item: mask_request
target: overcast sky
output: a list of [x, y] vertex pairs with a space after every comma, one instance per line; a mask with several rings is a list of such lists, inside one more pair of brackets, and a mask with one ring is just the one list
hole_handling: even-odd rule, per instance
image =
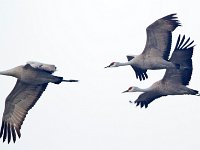
[[[199, 85], [200, 81], [199, 74], [200, 55], [199, 50], [200, 40], [199, 2], [195, 0], [185, 1], [165, 0], [140, 0], [138, 1], [130, 0], [30, 0], [0, 0], [0, 70], [5, 70], [25, 63], [30, 60], [53, 64], [57, 66], [58, 70], [54, 75], [60, 75], [67, 79], [79, 79], [80, 83], [63, 83], [59, 85], [50, 84], [37, 103], [29, 112], [22, 126], [21, 132], [22, 136], [15, 144], [0, 141], [0, 150], [28, 150], [44, 149], [53, 150], [57, 149], [62, 150], [138, 150], [175, 150], [179, 149], [184, 150], [200, 150], [200, 115], [200, 98], [196, 96], [169, 96], [158, 99], [149, 105], [148, 109], [141, 109], [129, 103], [129, 100], [135, 101], [140, 93], [132, 93], [122, 94], [121, 92], [134, 85], [144, 88], [149, 86], [156, 81], [162, 78], [165, 70], [155, 71], [148, 71], [149, 79], [145, 81], [141, 82], [135, 78], [135, 74], [130, 66], [115, 68], [104, 69], [104, 67], [115, 61], [126, 62], [126, 54], [138, 54], [142, 52], [146, 41], [146, 27], [157, 19], [172, 13], [176, 13], [182, 25], [173, 32], [173, 37], [172, 50], [179, 34], [184, 34], [194, 40], [196, 45], [194, 50], [193, 61], [194, 72], [189, 87], [200, 90]], [[2, 117], [5, 103], [5, 99], [15, 85], [16, 79], [5, 76], [0, 76], [0, 117]]]

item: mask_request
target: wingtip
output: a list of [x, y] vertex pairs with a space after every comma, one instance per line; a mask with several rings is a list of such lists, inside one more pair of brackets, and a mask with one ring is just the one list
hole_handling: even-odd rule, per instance
[[169, 15], [168, 16], [175, 19], [178, 18], [177, 15], [177, 13], [173, 13]]
[[148, 108], [148, 104], [145, 104], [145, 108]]
[[15, 128], [18, 136], [20, 139], [21, 135], [20, 130], [19, 128]]
[[1, 129], [0, 134], [0, 139], [2, 137], [4, 128], [4, 121], [2, 121]]
[[176, 49], [182, 50], [192, 48], [196, 45], [191, 45], [195, 42], [194, 41], [193, 39], [188, 45], [189, 40], [190, 42], [190, 36], [186, 41], [185, 38], [187, 36], [183, 35], [181, 39], [181, 34], [179, 34], [175, 48]]
[[10, 143], [11, 139], [11, 132], [10, 128], [11, 130], [10, 125], [8, 122], [8, 128], [7, 129], [8, 133], [7, 131], [8, 137], [8, 145]]
[[7, 137], [7, 123], [5, 123], [4, 128], [3, 139], [3, 141], [4, 143]]
[[11, 127], [11, 131], [13, 139], [14, 144], [16, 140], [16, 135], [15, 130], [13, 124]]
[[134, 103], [135, 103], [137, 108], [139, 105], [141, 109], [142, 108], [144, 107], [145, 109], [148, 108], [148, 103], [143, 102], [145, 103], [141, 102], [139, 102], [135, 101]]
[[177, 22], [177, 26], [182, 26], [182, 25], [178, 20]]
[[164, 18], [163, 16], [163, 19], [177, 19], [178, 17], [177, 18], [177, 13], [173, 13], [168, 15], [167, 14]]
[[183, 26], [182, 25], [178, 19], [177, 14], [178, 13], [175, 13], [168, 15], [162, 18], [163, 19], [171, 22], [171, 23], [174, 27], [174, 29], [179, 26]]

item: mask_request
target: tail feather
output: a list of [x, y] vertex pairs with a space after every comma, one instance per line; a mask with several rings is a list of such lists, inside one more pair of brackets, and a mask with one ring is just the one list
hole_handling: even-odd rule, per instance
[[200, 94], [198, 90], [191, 89], [191, 94], [194, 95], [200, 96]]

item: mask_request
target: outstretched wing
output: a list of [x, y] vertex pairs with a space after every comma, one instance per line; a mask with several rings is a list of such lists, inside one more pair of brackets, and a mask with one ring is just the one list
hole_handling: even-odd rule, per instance
[[185, 42], [185, 35], [184, 35], [181, 40], [181, 36], [179, 35], [174, 51], [171, 56], [170, 61], [174, 63], [175, 64], [179, 64], [180, 66], [180, 68], [174, 69], [167, 69], [164, 76], [162, 80], [165, 82], [170, 82], [178, 84], [187, 85], [188, 85], [191, 78], [193, 68], [192, 67], [192, 58], [193, 50], [194, 46], [190, 46], [192, 45], [194, 41], [190, 41], [190, 38], [188, 38]]
[[163, 96], [167, 96], [162, 94], [158, 91], [150, 91], [148, 92], [143, 93], [137, 98], [139, 99], [135, 100], [136, 106], [140, 105], [141, 108], [144, 106], [146, 109], [150, 103], [156, 99], [162, 97]]
[[[144, 80], [148, 78], [147, 72], [146, 74], [147, 70], [136, 67], [132, 65], [131, 66], [135, 72], [137, 80], [139, 77], [140, 82], [142, 80]], [[135, 58], [132, 56], [127, 56], [128, 61], [132, 60], [133, 59]]]
[[176, 14], [171, 14], [167, 16], [166, 16], [155, 21], [155, 22], [148, 26], [146, 30], [147, 36], [146, 44], [143, 54], [152, 55], [156, 56], [161, 57], [166, 60], [168, 60], [169, 55], [171, 47], [172, 37], [172, 32], [177, 28], [175, 27], [181, 26], [181, 25], [177, 19]]
[[3, 135], [3, 143], [7, 138], [8, 140], [8, 144], [11, 140], [11, 137], [15, 143], [16, 139], [16, 132], [19, 138], [20, 138], [21, 135], [20, 130], [27, 113], [35, 104], [46, 88], [48, 84], [37, 85], [33, 85], [27, 84], [19, 80], [17, 80], [17, 82], [14, 88], [11, 92], [6, 99], [5, 106], [5, 108], [2, 120], [2, 124], [0, 134], [0, 139]]

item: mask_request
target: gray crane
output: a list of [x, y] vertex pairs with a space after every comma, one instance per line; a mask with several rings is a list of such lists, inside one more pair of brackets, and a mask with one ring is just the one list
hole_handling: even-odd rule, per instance
[[35, 104], [45, 90], [49, 82], [50, 83], [59, 84], [62, 82], [76, 82], [79, 80], [64, 80], [63, 77], [60, 77], [52, 75], [56, 70], [56, 67], [53, 65], [45, 64], [37, 62], [27, 62], [27, 64], [25, 65], [18, 66], [12, 69], [0, 72], [0, 75], [5, 75], [14, 77], [18, 78], [15, 86], [11, 92], [7, 97], [5, 103], [5, 107], [2, 120], [2, 124], [0, 132], [0, 138], [3, 137], [3, 142], [7, 139], [8, 139], [8, 143], [10, 143], [12, 137], [14, 143], [16, 140], [16, 132], [18, 136], [20, 139], [21, 135], [20, 130], [24, 120], [28, 112]]
[[150, 103], [156, 99], [162, 97], [162, 96], [173, 95], [182, 95], [186, 94], [191, 95], [195, 95], [200, 96], [199, 91], [192, 89], [187, 87], [191, 78], [192, 74], [193, 67], [192, 66], [192, 60], [193, 50], [194, 46], [190, 46], [192, 45], [194, 41], [193, 41], [188, 44], [190, 40], [190, 38], [188, 38], [186, 42], [184, 42], [185, 38], [185, 36], [181, 37], [183, 38], [181, 39], [180, 35], [179, 35], [175, 48], [169, 61], [175, 64], [180, 64], [180, 68], [179, 69], [175, 68], [167, 68], [164, 77], [160, 80], [154, 83], [153, 85], [146, 89], [142, 89], [138, 87], [133, 86], [131, 87], [127, 90], [122, 93], [129, 92], [143, 92], [138, 98], [135, 102], [138, 107], [139, 104], [142, 108], [143, 106], [147, 108]]
[[140, 81], [148, 78], [147, 71], [149, 69], [155, 70], [156, 69], [179, 68], [179, 64], [175, 64], [169, 61], [168, 60], [169, 55], [171, 47], [172, 39], [172, 33], [177, 27], [181, 25], [177, 19], [176, 14], [171, 14], [169, 15], [164, 17], [157, 20], [150, 25], [146, 28], [147, 38], [145, 47], [143, 51], [140, 55], [127, 56], [128, 60], [129, 61], [124, 63], [118, 62], [113, 62], [108, 66], [104, 68], [115, 67], [130, 65], [134, 70], [136, 75], [137, 80], [139, 78]]

